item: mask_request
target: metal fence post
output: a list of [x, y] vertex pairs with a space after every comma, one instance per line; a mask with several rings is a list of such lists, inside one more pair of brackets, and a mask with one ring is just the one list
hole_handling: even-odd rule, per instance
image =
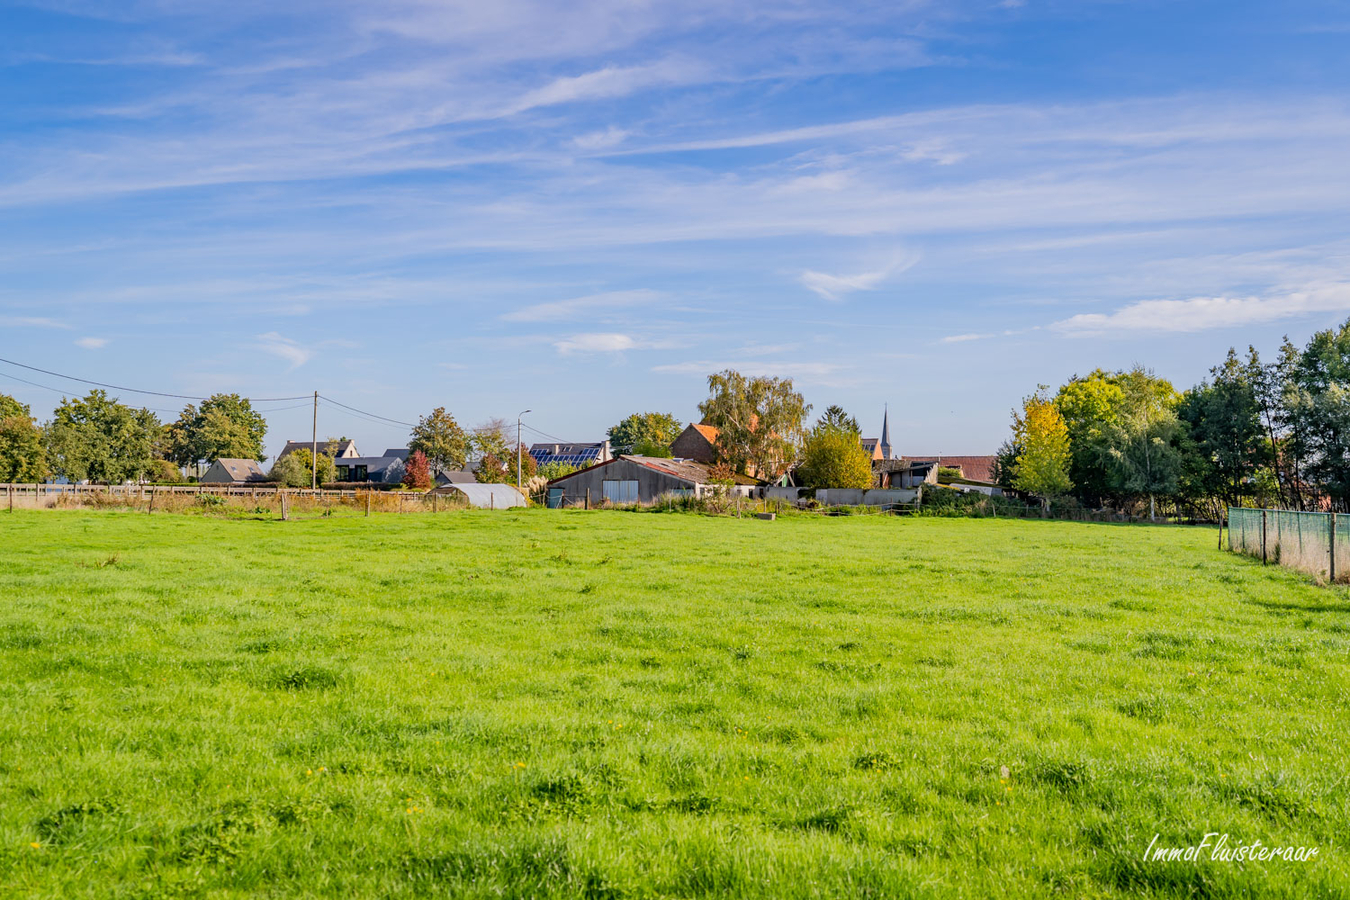
[[1329, 581], [1334, 584], [1336, 580], [1336, 562], [1335, 558], [1336, 550], [1336, 521], [1337, 515], [1333, 510], [1329, 515]]
[[1267, 530], [1268, 510], [1262, 509], [1262, 515], [1261, 538], [1261, 556], [1263, 564], [1267, 564]]

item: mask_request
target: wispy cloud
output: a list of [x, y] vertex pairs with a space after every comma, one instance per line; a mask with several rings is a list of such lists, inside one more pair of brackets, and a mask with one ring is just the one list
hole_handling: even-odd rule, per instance
[[69, 330], [73, 327], [69, 324], [55, 319], [45, 317], [14, 316], [0, 316], [0, 324], [9, 327], [31, 327], [61, 329]]
[[1180, 300], [1148, 300], [1130, 304], [1107, 314], [1081, 314], [1055, 323], [1050, 327], [1059, 333], [1075, 336], [1091, 336], [1148, 332], [1192, 332], [1265, 323], [1316, 313], [1350, 311], [1350, 282], [1310, 286], [1261, 296], [1235, 297], [1197, 297]]
[[678, 342], [667, 339], [656, 339], [615, 332], [594, 332], [574, 334], [553, 344], [560, 354], [593, 353], [615, 353], [629, 350], [644, 349], [668, 349], [672, 347], [679, 346]]
[[976, 341], [994, 337], [997, 335], [991, 333], [966, 333], [941, 337], [940, 343], [959, 343]]
[[314, 355], [314, 350], [302, 346], [293, 339], [287, 338], [276, 332], [268, 332], [257, 336], [257, 342], [254, 346], [258, 349], [282, 359], [290, 364], [287, 371], [292, 371], [308, 362]]
[[882, 268], [873, 271], [847, 275], [834, 275], [811, 270], [804, 271], [799, 277], [799, 281], [808, 289], [825, 299], [834, 302], [839, 302], [849, 294], [859, 291], [874, 290], [887, 279], [913, 266], [918, 260], [918, 255], [898, 256]]
[[578, 136], [573, 139], [573, 144], [582, 150], [595, 150], [611, 148], [620, 144], [629, 136], [630, 132], [612, 125], [603, 130], [590, 132]]
[[690, 60], [667, 59], [653, 64], [629, 67], [609, 66], [576, 76], [558, 78], [544, 86], [528, 92], [505, 109], [507, 114], [515, 114], [539, 107], [596, 99], [622, 97], [653, 86], [681, 84], [703, 79], [706, 75], [707, 66]]
[[76, 340], [75, 344], [80, 347], [86, 349], [99, 349], [105, 346], [109, 343], [108, 339], [95, 337], [83, 337]]
[[546, 322], [563, 321], [587, 314], [608, 310], [616, 310], [654, 303], [661, 297], [657, 292], [644, 289], [615, 291], [535, 304], [505, 314], [500, 318], [509, 322]]

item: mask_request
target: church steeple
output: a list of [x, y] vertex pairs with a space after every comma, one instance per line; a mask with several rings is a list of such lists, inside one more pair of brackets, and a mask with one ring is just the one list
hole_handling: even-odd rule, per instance
[[893, 459], [892, 448], [889, 439], [888, 414], [888, 405], [884, 407], [883, 422], [883, 429], [880, 444], [882, 459], [887, 460]]

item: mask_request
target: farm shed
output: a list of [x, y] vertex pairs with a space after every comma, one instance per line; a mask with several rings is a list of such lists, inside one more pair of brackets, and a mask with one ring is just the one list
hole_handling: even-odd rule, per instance
[[[552, 508], [584, 504], [601, 505], [607, 501], [616, 504], [651, 504], [670, 494], [698, 497], [715, 490], [724, 490], [723, 486], [712, 485], [708, 467], [691, 461], [623, 455], [607, 462], [553, 480], [548, 483], [548, 506]], [[732, 495], [753, 496], [757, 482], [742, 476], [730, 489]]]
[[256, 460], [234, 459], [226, 459], [222, 458], [215, 461], [199, 479], [200, 483], [213, 484], [227, 484], [260, 482], [266, 480], [266, 475]]
[[443, 496], [461, 496], [467, 500], [469, 506], [487, 509], [501, 509], [513, 507], [523, 507], [528, 505], [525, 497], [513, 486], [499, 483], [485, 484], [461, 484], [449, 483], [432, 490], [428, 495]]

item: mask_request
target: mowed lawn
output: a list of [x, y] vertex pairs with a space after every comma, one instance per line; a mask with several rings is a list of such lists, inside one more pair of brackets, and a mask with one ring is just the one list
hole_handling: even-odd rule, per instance
[[[477, 897], [1346, 896], [1350, 891], [1350, 608], [1345, 591], [1217, 550], [1214, 529], [940, 519], [788, 518], [774, 522], [670, 514], [530, 510], [275, 522], [113, 512], [0, 512], [0, 897]], [[1146, 846], [1197, 844], [1205, 832], [1230, 832], [1232, 842], [1320, 846], [1311, 863], [1143, 863]]]

